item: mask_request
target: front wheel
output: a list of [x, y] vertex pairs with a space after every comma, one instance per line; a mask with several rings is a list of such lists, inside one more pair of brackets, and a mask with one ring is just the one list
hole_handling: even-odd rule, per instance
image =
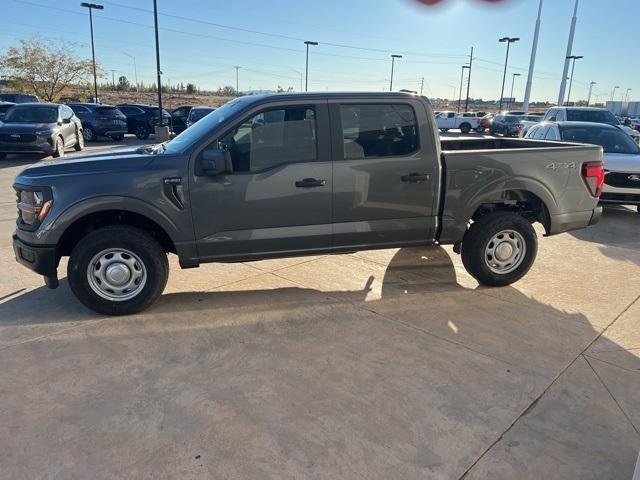
[[109, 315], [124, 315], [139, 312], [149, 307], [161, 294], [167, 282], [169, 269], [166, 252], [154, 238], [142, 230], [128, 226], [107, 226], [94, 231], [78, 241], [70, 256], [67, 269], [68, 283], [76, 297], [87, 307], [99, 313]]
[[149, 128], [147, 126], [143, 124], [139, 124], [136, 128], [135, 133], [136, 137], [141, 140], [144, 140], [148, 138], [150, 134]]
[[84, 148], [84, 138], [83, 133], [84, 132], [80, 131], [76, 133], [76, 142], [74, 146], [74, 150], [77, 151], [82, 151]]
[[509, 212], [495, 212], [486, 215], [473, 223], [465, 235], [462, 244], [462, 260], [465, 268], [479, 283], [490, 286], [502, 286], [509, 285], [519, 280], [529, 271], [536, 257], [538, 245], [536, 233], [529, 221], [517, 214]]
[[54, 150], [52, 154], [53, 158], [58, 158], [63, 157], [65, 152], [63, 139], [61, 137], [57, 137], [55, 141]]

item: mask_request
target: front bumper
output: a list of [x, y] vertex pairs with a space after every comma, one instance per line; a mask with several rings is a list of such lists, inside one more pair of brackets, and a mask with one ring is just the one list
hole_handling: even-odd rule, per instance
[[44, 276], [46, 284], [54, 289], [57, 284], [57, 268], [59, 260], [57, 256], [55, 246], [32, 246], [20, 240], [15, 233], [13, 236], [13, 246], [15, 257], [17, 262], [35, 272]]

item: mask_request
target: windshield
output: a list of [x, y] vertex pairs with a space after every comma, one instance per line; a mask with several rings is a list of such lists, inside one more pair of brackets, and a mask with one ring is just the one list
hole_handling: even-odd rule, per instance
[[633, 141], [629, 135], [618, 129], [594, 127], [564, 127], [561, 134], [563, 140], [571, 142], [593, 144], [602, 146], [605, 153], [636, 154], [640, 154], [640, 147]]
[[583, 110], [569, 109], [567, 112], [567, 121], [580, 121], [594, 123], [603, 123], [616, 126], [620, 124], [619, 120], [610, 112], [606, 110]]
[[4, 117], [4, 122], [8, 123], [12, 122], [17, 123], [54, 123], [58, 121], [58, 107], [56, 106], [45, 107], [35, 106], [23, 106], [17, 105], [10, 109]]
[[229, 118], [241, 109], [247, 102], [246, 97], [232, 100], [209, 114], [203, 119], [181, 133], [166, 144], [165, 153], [179, 153], [185, 148], [199, 140], [210, 132], [217, 126]]
[[210, 108], [195, 108], [193, 109], [192, 109], [189, 116], [189, 120], [194, 123], [201, 119], [216, 109]]

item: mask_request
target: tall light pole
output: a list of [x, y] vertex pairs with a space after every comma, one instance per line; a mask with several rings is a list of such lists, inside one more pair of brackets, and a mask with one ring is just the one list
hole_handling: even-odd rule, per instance
[[93, 68], [94, 88], [94, 102], [98, 102], [97, 78], [96, 71], [95, 53], [94, 42], [93, 28], [92, 17], [92, 9], [103, 10], [105, 6], [101, 5], [92, 3], [82, 2], [80, 7], [89, 8], [90, 24], [91, 39], [92, 57]]
[[160, 63], [159, 36], [158, 24], [157, 5], [157, 0], [153, 0], [154, 25], [155, 37], [156, 56], [157, 78], [158, 106], [158, 126], [162, 127], [163, 123], [162, 110], [162, 90], [161, 77], [162, 73]]
[[470, 59], [469, 64], [469, 70], [467, 80], [466, 100], [465, 101], [465, 112], [469, 111], [468, 110], [469, 99], [470, 85], [472, 69], [473, 61], [473, 53], [474, 49], [475, 48], [471, 47]]
[[[512, 100], [514, 100], [513, 94], [514, 88], [515, 78], [519, 76], [521, 76], [522, 75], [518, 73], [514, 73], [512, 77], [512, 83], [510, 96], [509, 103], [509, 107], [510, 109], [512, 104]], [[515, 102], [515, 101], [513, 102], [514, 104]]]
[[124, 52], [123, 53], [124, 55], [132, 59], [133, 60], [134, 68], [134, 75], [136, 87], [136, 92], [140, 91], [139, 90], [137, 73], [137, 69], [136, 60], [135, 56], [133, 56]]
[[614, 100], [615, 92], [618, 88], [621, 88], [618, 86], [614, 86], [614, 87], [611, 94], [611, 101], [613, 101]]
[[523, 103], [523, 109], [525, 113], [528, 113], [532, 86], [533, 75], [535, 64], [538, 43], [539, 33], [541, 22], [541, 16], [543, 4], [543, 0], [540, 0], [539, 3], [538, 14], [536, 23], [535, 28], [528, 74]]
[[568, 59], [573, 61], [572, 66], [570, 79], [568, 92], [567, 97], [567, 105], [571, 104], [570, 103], [570, 99], [572, 84], [575, 66], [575, 62], [576, 60], [584, 58], [583, 56], [572, 56], [574, 55], [567, 57]]
[[503, 77], [501, 92], [499, 104], [499, 110], [502, 110], [504, 91], [508, 62], [510, 45], [520, 40], [520, 38], [516, 37], [504, 37], [499, 39], [499, 42], [503, 43], [506, 42], [507, 46], [505, 62]]
[[393, 84], [394, 66], [396, 57], [398, 59], [402, 58], [402, 55], [392, 54], [391, 57], [392, 61], [391, 70], [390, 89], [389, 91], [392, 92], [393, 90]]
[[464, 74], [465, 69], [471, 68], [467, 65], [463, 65], [461, 68], [461, 75], [459, 91], [459, 97], [458, 101], [457, 110], [458, 114], [460, 112], [461, 102], [461, 97], [463, 84]]
[[309, 46], [317, 46], [319, 42], [311, 41], [305, 41], [304, 43], [306, 46], [306, 65], [305, 69], [306, 73], [305, 80], [305, 91], [308, 91], [308, 75], [309, 55]]
[[242, 66], [234, 65], [233, 67], [236, 71], [236, 97], [240, 96], [239, 95], [239, 70], [241, 67]]
[[633, 91], [631, 90], [633, 89], [629, 88], [626, 91], [625, 98], [625, 102], [628, 102], [629, 96], [629, 92]]
[[591, 81], [590, 83], [588, 97], [587, 104], [587, 108], [590, 104], [590, 100], [592, 95], [593, 86], [597, 84], [597, 82]]
[[576, 24], [577, 18], [577, 13], [579, 2], [579, 0], [575, 1], [574, 11], [571, 24], [566, 54], [565, 63], [563, 71], [559, 94], [558, 103], [559, 106], [563, 106], [566, 87], [566, 83], [569, 66], [569, 62], [572, 55], [572, 50]]

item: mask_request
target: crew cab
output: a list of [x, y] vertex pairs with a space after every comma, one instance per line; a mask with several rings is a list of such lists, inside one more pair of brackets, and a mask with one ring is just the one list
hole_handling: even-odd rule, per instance
[[596, 223], [602, 211], [597, 202], [604, 178], [601, 147], [508, 138], [469, 138], [440, 140], [430, 102], [422, 96], [400, 93], [304, 93], [246, 96], [228, 102], [167, 143], [126, 151], [122, 150], [76, 158], [63, 162], [45, 162], [26, 168], [14, 179], [19, 211], [13, 245], [17, 262], [44, 276], [45, 283], [54, 289], [58, 284], [57, 268], [61, 257], [68, 256], [67, 275], [70, 288], [82, 303], [99, 313], [116, 315], [137, 312], [151, 305], [163, 291], [169, 275], [167, 253], [177, 254], [181, 268], [191, 268], [207, 262], [241, 262], [269, 258], [451, 243], [467, 269], [481, 284], [496, 286], [509, 285], [526, 275], [537, 254], [537, 236], [532, 224], [540, 221], [548, 236]]
[[443, 131], [446, 131], [450, 129], [459, 129], [464, 134], [468, 134], [473, 129], [478, 129], [480, 118], [478, 117], [468, 117], [452, 111], [443, 111], [436, 114], [437, 128]]

